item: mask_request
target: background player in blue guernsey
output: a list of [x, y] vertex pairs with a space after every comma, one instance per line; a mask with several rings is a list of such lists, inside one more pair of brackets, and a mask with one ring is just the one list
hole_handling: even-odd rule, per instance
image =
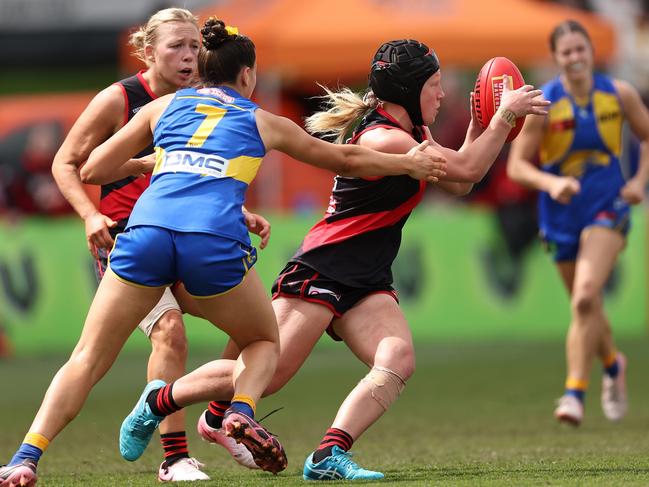
[[[137, 56], [147, 65], [145, 69], [104, 89], [89, 104], [74, 125], [54, 158], [52, 172], [62, 193], [84, 221], [88, 246], [96, 260], [95, 269], [98, 281], [102, 279], [107, 267], [107, 256], [113, 246], [115, 237], [125, 229], [134, 204], [151, 181], [145, 157], [152, 156], [153, 148], [150, 144], [135, 156], [134, 164], [142, 160], [142, 175], [120, 174], [119, 169], [113, 176], [114, 180], [102, 185], [98, 209], [86, 192], [79, 176], [79, 168], [87, 159], [91, 151], [130, 120], [142, 107], [154, 99], [190, 85], [197, 77], [197, 56], [200, 43], [199, 27], [195, 16], [186, 9], [170, 8], [155, 12], [143, 26], [131, 34], [129, 41]], [[184, 375], [188, 348], [179, 302], [186, 293], [182, 285], [166, 289], [161, 299], [137, 326], [150, 339], [152, 348], [147, 369], [147, 380], [160, 379], [170, 381]], [[208, 476], [200, 470], [201, 464], [189, 455], [183, 412], [178, 412], [167, 419], [159, 428], [165, 458], [159, 468], [158, 477], [160, 481], [178, 481], [209, 480]]]
[[[242, 207], [248, 185], [253, 180], [266, 152], [275, 148], [301, 161], [348, 175], [369, 176], [406, 174], [414, 178], [434, 182], [444, 174], [444, 157], [426, 153], [427, 142], [417, 145], [407, 154], [385, 154], [355, 145], [334, 145], [310, 136], [290, 120], [264, 111], [249, 99], [256, 85], [255, 47], [251, 40], [213, 17], [202, 27], [203, 45], [198, 58], [199, 75], [205, 87], [185, 89], [158, 99], [143, 107], [122, 129], [93, 151], [81, 171], [82, 181], [99, 185], [114, 178], [115, 172], [138, 173], [141, 168], [129, 159], [154, 141], [157, 159], [151, 183], [136, 203], [125, 231], [118, 235], [107, 269], [91, 306], [77, 348], [53, 380], [19, 454], [24, 458], [0, 469], [1, 487], [21, 480], [32, 485], [36, 479], [36, 463], [51, 440], [78, 414], [94, 384], [107, 372], [131, 332], [159, 300], [165, 288], [177, 280], [182, 281], [204, 317], [230, 335], [242, 353], [236, 368], [232, 361], [216, 360], [170, 384], [157, 380], [150, 382], [120, 429], [120, 452], [128, 460], [135, 460], [143, 453], [161, 419], [189, 404], [216, 399], [233, 399], [221, 425], [228, 435], [247, 447], [259, 468], [276, 473], [286, 468], [287, 458], [278, 440], [253, 420], [256, 404], [274, 374], [279, 352], [279, 338], [276, 319], [270, 301], [254, 269], [256, 251], [251, 245]], [[203, 380], [225, 369], [224, 386], [217, 380]]]
[[[551, 251], [564, 284], [570, 295], [572, 316], [566, 343], [567, 371], [565, 390], [554, 413], [557, 420], [577, 425], [583, 420], [585, 396], [593, 360], [598, 355], [604, 366], [601, 403], [605, 416], [612, 421], [620, 420], [627, 412], [627, 398], [625, 380], [626, 359], [616, 348], [603, 303], [603, 288], [625, 243], [629, 225], [629, 205], [641, 203], [649, 176], [649, 113], [635, 88], [626, 82], [593, 72], [593, 47], [587, 31], [576, 21], [569, 20], [557, 26], [550, 36], [550, 49], [561, 74], [543, 86], [544, 95], [552, 104], [547, 118], [529, 117], [510, 151], [508, 171], [511, 178], [541, 192], [539, 202], [539, 223], [541, 235]], [[643, 145], [639, 168], [633, 177], [625, 181], [620, 163], [624, 119]], [[541, 167], [536, 167], [537, 153]]]
[[[414, 351], [410, 329], [400, 308], [392, 282], [391, 265], [399, 250], [402, 229], [412, 210], [421, 201], [426, 185], [407, 176], [371, 177], [353, 177], [337, 175], [325, 217], [310, 230], [299, 249], [281, 273], [273, 288], [273, 306], [279, 323], [281, 350], [277, 372], [265, 394], [278, 390], [295, 374], [325, 331], [338, 340], [342, 339], [354, 354], [371, 369], [346, 398], [318, 448], [305, 462], [303, 473], [306, 480], [356, 479], [383, 479], [383, 473], [363, 469], [350, 459], [349, 450], [356, 439], [383, 414], [397, 398], [414, 370]], [[544, 114], [547, 103], [537, 98], [541, 92], [527, 85], [515, 91], [505, 89], [499, 111], [484, 132], [473, 117], [467, 132], [465, 144], [459, 152], [442, 147], [433, 140], [426, 126], [433, 123], [444, 95], [438, 58], [426, 45], [413, 40], [399, 40], [383, 44], [374, 56], [370, 76], [370, 91], [362, 97], [347, 89], [337, 92], [326, 91], [330, 109], [306, 119], [309, 131], [335, 135], [340, 143], [360, 120], [346, 146], [368, 147], [385, 153], [404, 154], [426, 139], [431, 143], [427, 151], [443, 156], [447, 161], [446, 175], [436, 184], [456, 194], [464, 194], [484, 176], [503, 146], [511, 128], [506, 120], [531, 113]], [[213, 402], [199, 420], [199, 431], [207, 441], [218, 404]]]

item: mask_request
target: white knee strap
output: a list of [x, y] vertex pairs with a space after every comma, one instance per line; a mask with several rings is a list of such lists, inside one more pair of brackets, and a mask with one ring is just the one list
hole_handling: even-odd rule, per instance
[[370, 391], [373, 399], [377, 401], [384, 410], [387, 410], [390, 406], [398, 397], [405, 387], [406, 381], [397, 373], [387, 368], [379, 366], [374, 366], [370, 371], [359, 383], [364, 384]]

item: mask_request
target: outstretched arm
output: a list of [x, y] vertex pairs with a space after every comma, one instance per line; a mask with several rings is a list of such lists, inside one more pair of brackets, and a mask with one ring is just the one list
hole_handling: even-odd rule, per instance
[[423, 143], [407, 154], [403, 153], [392, 154], [382, 153], [354, 144], [334, 144], [312, 137], [291, 120], [257, 109], [257, 125], [266, 148], [278, 150], [308, 164], [330, 170], [344, 176], [360, 176], [358, 177], [401, 175], [406, 174], [417, 179], [425, 179], [434, 183], [444, 172], [444, 159], [436, 154], [431, 154], [424, 151], [428, 143]]
[[478, 131], [469, 129], [465, 143], [460, 151], [455, 151], [444, 147], [434, 142], [430, 143], [437, 151], [448, 160], [447, 176], [443, 180], [472, 184], [480, 181], [485, 175], [502, 149], [511, 128], [509, 121], [512, 116], [517, 118], [529, 115], [545, 115], [549, 103], [540, 97], [542, 91], [533, 89], [531, 85], [526, 85], [516, 90], [510, 90], [509, 86], [505, 84], [501, 100], [501, 104], [496, 113], [492, 118], [488, 127], [478, 136], [473, 140]]

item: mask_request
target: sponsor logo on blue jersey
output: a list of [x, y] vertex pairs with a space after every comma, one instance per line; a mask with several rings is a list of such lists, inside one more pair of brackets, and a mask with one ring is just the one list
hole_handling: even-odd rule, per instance
[[218, 178], [224, 177], [228, 167], [229, 161], [221, 157], [212, 154], [208, 155], [204, 153], [193, 151], [173, 151], [168, 153], [164, 154], [162, 162], [156, 172], [156, 174], [174, 172], [184, 172], [212, 176]]

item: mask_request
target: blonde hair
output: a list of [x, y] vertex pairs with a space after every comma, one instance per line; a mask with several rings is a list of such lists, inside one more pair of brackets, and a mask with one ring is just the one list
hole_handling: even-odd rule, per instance
[[362, 97], [346, 86], [335, 92], [325, 86], [318, 84], [327, 93], [319, 98], [323, 99], [326, 107], [324, 111], [317, 112], [305, 119], [305, 127], [309, 133], [335, 136], [335, 142], [340, 143], [344, 142], [345, 138], [354, 126], [356, 121], [370, 110], [379, 106], [379, 101], [370, 89]]
[[194, 24], [198, 28], [198, 17], [193, 14], [188, 10], [181, 8], [168, 8], [159, 11], [152, 15], [145, 24], [141, 26], [129, 36], [129, 45], [133, 46], [134, 50], [133, 55], [142, 61], [146, 63], [144, 51], [146, 45], [155, 45], [157, 41], [157, 31], [159, 26], [165, 23], [174, 22], [186, 22]]

